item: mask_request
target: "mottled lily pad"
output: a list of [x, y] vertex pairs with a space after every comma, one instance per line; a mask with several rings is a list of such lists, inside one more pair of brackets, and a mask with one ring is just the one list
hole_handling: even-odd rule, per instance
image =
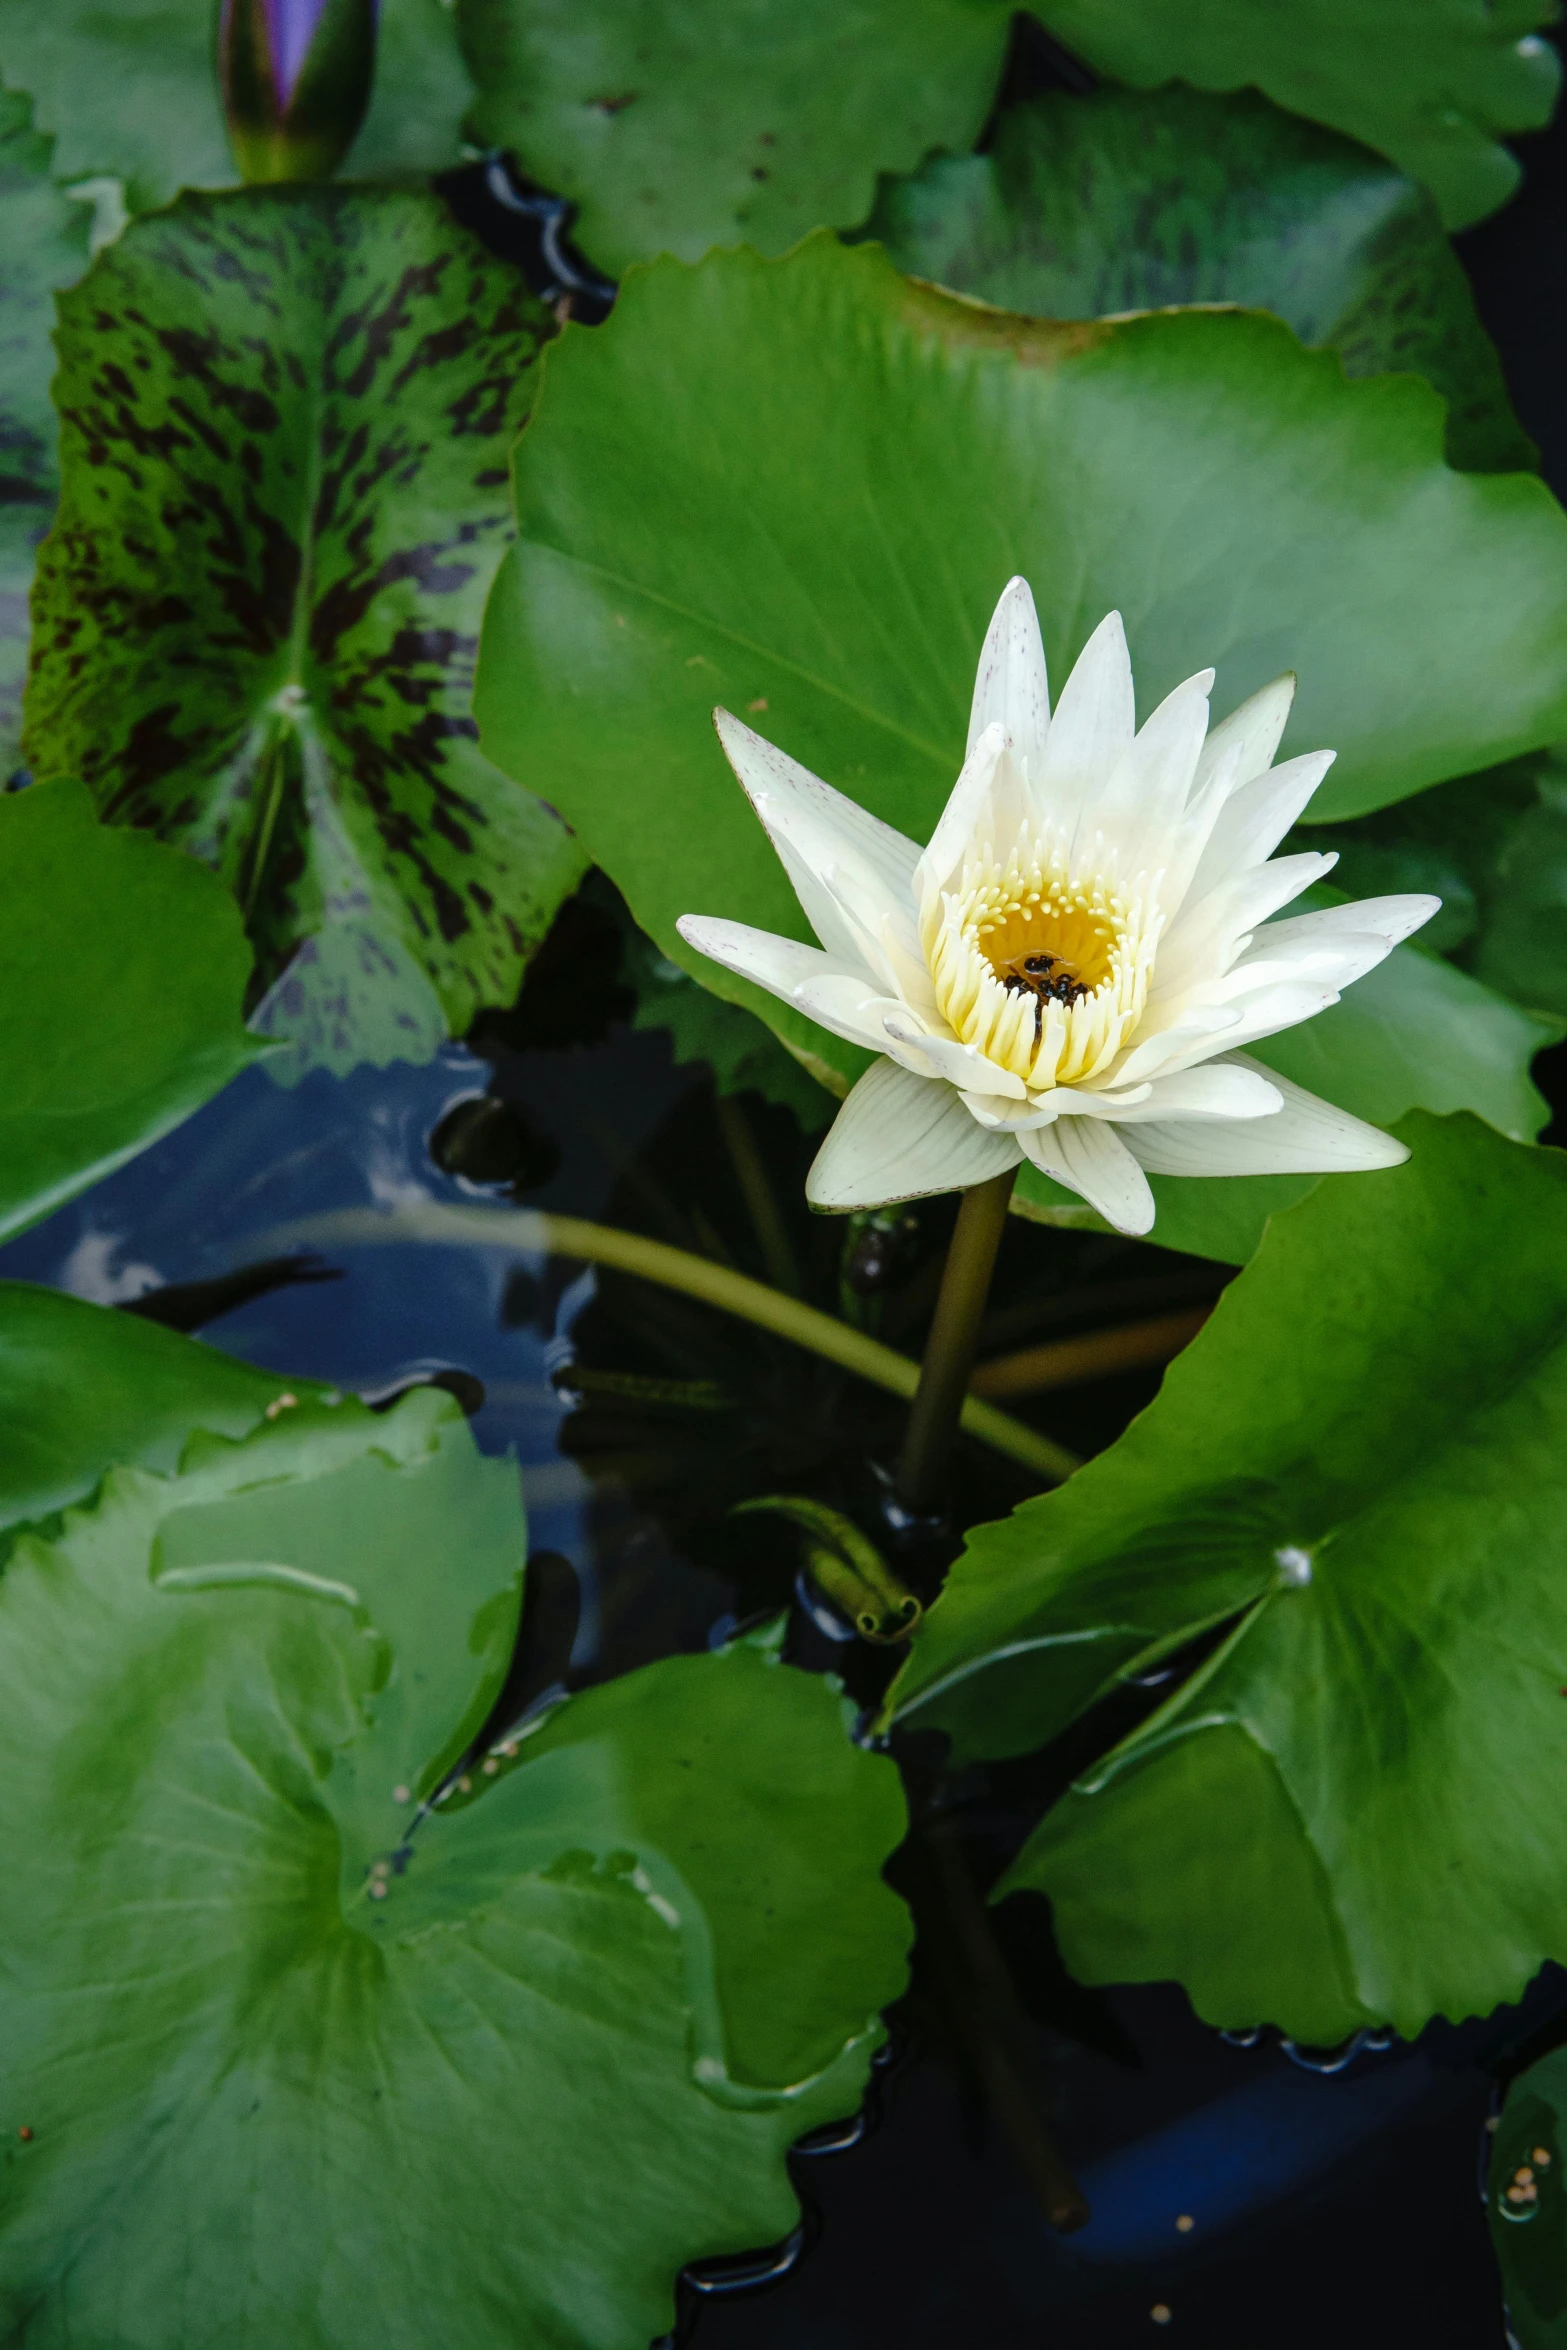
[[485, 1003], [506, 1002], [583, 860], [552, 812], [497, 772], [478, 750], [468, 701], [480, 612], [509, 533], [505, 460], [551, 320], [512, 269], [494, 259], [429, 196], [327, 187], [193, 197], [133, 225], [62, 306], [60, 404], [64, 485], [59, 520], [40, 558], [25, 742], [35, 772], [80, 774], [110, 821], [153, 830], [212, 864], [240, 898], [268, 985], [304, 941], [337, 928], [350, 936], [297, 974], [303, 1007], [265, 1022], [272, 1036], [326, 1037], [328, 1066], [401, 1049], [386, 1024], [343, 1038], [336, 1015], [346, 960], [368, 935], [421, 974], [454, 1031]]

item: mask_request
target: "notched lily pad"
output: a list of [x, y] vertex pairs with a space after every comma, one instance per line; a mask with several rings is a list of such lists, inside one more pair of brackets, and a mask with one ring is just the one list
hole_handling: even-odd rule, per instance
[[612, 273], [666, 250], [693, 261], [711, 246], [741, 240], [775, 253], [822, 224], [845, 226], [865, 216], [878, 170], [911, 169], [930, 148], [972, 146], [994, 101], [1011, 24], [1010, 0], [864, 0], [850, 11], [831, 0], [798, 0], [789, 10], [694, 0], [675, 13], [637, 0], [603, 0], [586, 14], [573, 0], [460, 0], [457, 20], [478, 95], [466, 125], [477, 144], [515, 149], [532, 177], [578, 203], [581, 248]]
[[1560, 62], [1538, 30], [1552, 20], [1548, 0], [1316, 0], [1280, 7], [1271, 0], [1227, 0], [1195, 10], [1183, 0], [1044, 0], [1039, 12], [1055, 34], [1098, 73], [1142, 89], [1179, 79], [1218, 92], [1254, 85], [1283, 107], [1341, 131], [1390, 158], [1432, 190], [1448, 228], [1461, 227], [1501, 205], [1518, 183], [1518, 166], [1499, 141], [1508, 133], [1541, 127], [1550, 119], [1560, 83]]
[[1222, 96], [1175, 85], [1152, 93], [1105, 88], [1086, 98], [1055, 92], [1004, 113], [984, 154], [932, 156], [912, 177], [884, 181], [864, 234], [881, 239], [900, 268], [1006, 309], [1049, 318], [1090, 318], [1177, 305], [1224, 303], [1273, 310], [1310, 346], [1335, 348], [1351, 377], [1406, 371], [1422, 374], [1448, 402], [1448, 457], [1456, 467], [1495, 472], [1536, 466], [1538, 455], [1512, 413], [1498, 357], [1479, 321], [1467, 282], [1430, 195], [1393, 165], [1352, 142], [1281, 111], [1253, 90]]
[[896, 1771], [850, 1744], [834, 1692], [755, 1647], [659, 1664], [563, 1706], [473, 1773], [453, 1809], [419, 1810], [485, 1715], [509, 1658], [523, 1542], [514, 1466], [481, 1459], [451, 1402], [423, 1391], [383, 1418], [312, 1397], [245, 1440], [195, 1438], [176, 1477], [114, 1469], [95, 1503], [17, 1541], [0, 1584], [0, 1743], [12, 1798], [0, 1827], [0, 1862], [29, 1892], [0, 1925], [0, 1959], [12, 1988], [0, 2026], [9, 2163], [0, 2219], [0, 2296], [14, 2323], [68, 2327], [81, 2345], [407, 2347], [427, 2341], [430, 2309], [472, 2350], [527, 2341], [618, 2350], [665, 2330], [681, 2263], [778, 2237], [796, 2217], [783, 2157], [795, 2135], [856, 2103], [885, 2002], [901, 1988], [906, 1922], [877, 1871], [904, 1827]]
[[[1459, 2018], [1517, 1997], [1545, 1958], [1567, 1959], [1567, 1841], [1554, 1791], [1567, 1759], [1567, 1623], [1562, 1462], [1567, 1453], [1567, 1156], [1509, 1143], [1471, 1119], [1413, 1116], [1402, 1128], [1414, 1158], [1393, 1172], [1332, 1178], [1276, 1223], [1139, 1422], [1064, 1488], [973, 1534], [894, 1694], [901, 1720], [948, 1729], [965, 1756], [1025, 1752], [1043, 1743], [1141, 1661], [1228, 1622], [1229, 1636], [1143, 1727], [1085, 1775], [1039, 1826], [1002, 1884], [1048, 1892], [1068, 1965], [1089, 1981], [1176, 1977], [1208, 2020], [1231, 2027], [1273, 2021], [1303, 2039], [1329, 2043], [1372, 2021], [1413, 2034], [1435, 2013]], [[1235, 1509], [1235, 1463], [1245, 1463], [1249, 1499]]]
[[360, 1035], [342, 1035], [342, 1003], [358, 1008], [364, 1058], [424, 1047], [433, 1028], [428, 995], [404, 1035], [362, 1018], [375, 990], [344, 988], [370, 938], [422, 977], [454, 1030], [486, 1002], [505, 1002], [583, 860], [551, 811], [497, 773], [478, 751], [468, 701], [479, 614], [507, 538], [506, 449], [530, 399], [530, 369], [552, 323], [512, 269], [494, 259], [429, 196], [325, 187], [192, 197], [130, 229], [62, 306], [60, 404], [64, 484], [59, 518], [40, 559], [25, 748], [36, 773], [79, 772], [111, 821], [151, 829], [215, 866], [244, 905], [268, 984], [307, 938], [328, 939], [294, 975], [300, 1002], [268, 1000], [267, 1033], [314, 1041], [329, 1066], [351, 1062]]

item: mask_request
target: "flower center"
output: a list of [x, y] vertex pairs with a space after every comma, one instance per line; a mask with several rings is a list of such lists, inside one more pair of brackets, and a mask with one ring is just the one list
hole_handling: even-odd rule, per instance
[[1036, 1090], [1091, 1081], [1106, 1069], [1141, 1018], [1162, 918], [1142, 876], [1130, 891], [1098, 871], [1071, 872], [1060, 847], [1025, 831], [1003, 860], [986, 844], [974, 844], [954, 885], [927, 911], [923, 941], [939, 1007], [957, 1036]]

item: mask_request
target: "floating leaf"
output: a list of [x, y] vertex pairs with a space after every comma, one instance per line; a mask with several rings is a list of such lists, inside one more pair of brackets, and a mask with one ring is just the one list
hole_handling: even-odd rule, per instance
[[60, 781], [0, 797], [0, 1234], [11, 1234], [47, 1214], [172, 1129], [230, 1080], [258, 1051], [240, 1019], [250, 957], [238, 911], [220, 883], [193, 860], [152, 840], [100, 826], [82, 785]]
[[930, 148], [972, 146], [991, 110], [1010, 32], [1011, 0], [871, 0], [850, 11], [829, 0], [798, 0], [790, 10], [698, 0], [677, 12], [646, 7], [645, 0], [607, 0], [586, 13], [571, 0], [459, 0], [459, 25], [478, 96], [467, 125], [476, 143], [514, 150], [531, 176], [579, 204], [578, 239], [596, 264], [617, 274], [630, 262], [668, 251], [694, 261], [711, 245], [743, 241], [777, 253], [814, 227], [860, 221], [871, 204], [877, 171], [911, 170]]
[[[170, 212], [134, 224], [62, 306], [60, 383], [64, 485], [59, 521], [40, 558], [25, 744], [38, 773], [80, 772], [110, 820], [151, 828], [214, 864], [244, 902], [269, 981], [303, 940], [344, 925], [349, 937], [295, 974], [303, 1009], [271, 1034], [331, 1033], [345, 978], [367, 935], [422, 971], [454, 1030], [486, 1002], [510, 1002], [527, 955], [581, 871], [581, 856], [548, 809], [501, 777], [477, 751], [468, 695], [479, 616], [506, 538], [505, 457], [550, 320], [519, 279], [425, 195], [299, 187], [184, 199]], [[389, 1049], [380, 1031], [364, 1045], [370, 1058]]]
[[1567, 2105], [1567, 2050], [1556, 2048], [1513, 2079], [1494, 2134], [1489, 2171], [1487, 2200], [1493, 2244], [1502, 2273], [1509, 2333], [1518, 2350], [1560, 2350], [1567, 2336], [1567, 2153], [1564, 2149], [1563, 2115]]
[[0, 89], [0, 434], [0, 784], [17, 768], [20, 752], [21, 703], [28, 644], [27, 600], [37, 545], [49, 523], [58, 487], [56, 424], [48, 392], [55, 364], [53, 293], [74, 281], [87, 265], [91, 215], [87, 207], [66, 196], [50, 177], [51, 141], [34, 130], [29, 100]]
[[1228, 1628], [1215, 1653], [1047, 1815], [1003, 1883], [1048, 1891], [1067, 1963], [1087, 1980], [1178, 1978], [1208, 2020], [1235, 2027], [1270, 2020], [1308, 2041], [1332, 2042], [1368, 2021], [1413, 2033], [1434, 2013], [1459, 2017], [1516, 1997], [1546, 1957], [1567, 1958], [1567, 1836], [1555, 1790], [1567, 1759], [1567, 1348], [1567, 1155], [1508, 1143], [1471, 1119], [1406, 1121], [1413, 1161], [1392, 1172], [1332, 1178], [1274, 1225], [1144, 1416], [1064, 1488], [975, 1533], [916, 1642], [895, 1699], [905, 1723], [948, 1728], [964, 1757], [1031, 1751], [1122, 1678], [1202, 1634]]
[[1344, 0], [1297, 0], [1286, 8], [1267, 0], [1225, 0], [1195, 10], [1187, 0], [1045, 0], [1040, 12], [1055, 35], [1099, 74], [1144, 89], [1178, 79], [1217, 92], [1253, 85], [1283, 107], [1345, 133], [1390, 158], [1433, 191], [1448, 227], [1459, 227], [1495, 209], [1514, 191], [1520, 172], [1499, 137], [1544, 125], [1551, 117], [1561, 77], [1556, 54], [1535, 32], [1553, 17], [1546, 0]]
[[404, 2347], [426, 2340], [432, 2307], [465, 2350], [533, 2341], [618, 2350], [664, 2331], [681, 2262], [779, 2237], [797, 2217], [783, 2159], [790, 2140], [859, 2097], [882, 2003], [901, 1988], [905, 1918], [877, 1872], [904, 1824], [895, 1770], [849, 1743], [833, 1691], [754, 1647], [665, 1662], [566, 1703], [429, 1817], [418, 1810], [491, 1702], [510, 1652], [523, 1533], [513, 1466], [480, 1458], [450, 1401], [424, 1392], [385, 1418], [311, 1402], [242, 1443], [199, 1439], [173, 1480], [123, 1468], [52, 1536], [19, 1541], [0, 1585], [8, 1881], [28, 1886], [0, 1929], [9, 1992], [0, 2026], [10, 2160], [0, 2222], [0, 2273], [9, 2305], [85, 2341]]
[[0, 1400], [8, 1439], [0, 1457], [0, 1529], [6, 1530], [88, 1499], [112, 1465], [131, 1464], [169, 1474], [176, 1470], [193, 1428], [238, 1438], [323, 1394], [313, 1382], [286, 1381], [136, 1316], [24, 1282], [0, 1282]]
[[[1538, 481], [1456, 476], [1441, 462], [1439, 405], [1412, 380], [1347, 384], [1331, 355], [1305, 353], [1285, 328], [1259, 316], [1189, 313], [1073, 327], [999, 316], [907, 283], [876, 250], [815, 239], [782, 263], [725, 253], [689, 270], [667, 260], [633, 276], [604, 328], [568, 330], [550, 354], [516, 471], [520, 534], [489, 604], [478, 699], [486, 749], [524, 783], [549, 793], [664, 954], [848, 1080], [865, 1058], [685, 946], [673, 926], [682, 912], [720, 914], [803, 936], [794, 893], [710, 734], [708, 708], [720, 701], [915, 840], [927, 838], [959, 768], [978, 644], [999, 588], [1013, 569], [1031, 578], [1057, 681], [1107, 608], [1125, 610], [1144, 712], [1187, 673], [1216, 660], [1221, 712], [1290, 664], [1303, 678], [1290, 746], [1338, 745], [1322, 812], [1369, 807], [1567, 723], [1567, 525]], [[1434, 1107], [1523, 1096], [1518, 1026], [1508, 1066], [1475, 1095], [1473, 1054]], [[1394, 1109], [1431, 1096], [1412, 1082]]]
[[885, 181], [867, 227], [904, 270], [1007, 309], [1053, 319], [1088, 318], [1191, 303], [1231, 303], [1275, 311], [1310, 346], [1336, 349], [1351, 377], [1404, 370], [1421, 374], [1449, 401], [1448, 456], [1456, 466], [1501, 471], [1534, 465], [1537, 455], [1512, 414], [1499, 362], [1430, 196], [1386, 161], [1328, 131], [1285, 114], [1251, 90], [1225, 98], [1178, 86], [1150, 93], [1105, 89], [1086, 99], [1055, 92], [1004, 113], [985, 154], [933, 156], [914, 177]]
[[[239, 177], [225, 131], [214, 66], [212, 10], [187, 0], [63, 0], [43, 10], [28, 0], [0, 0], [0, 71], [10, 86], [33, 94], [39, 127], [56, 136], [55, 173], [62, 180], [107, 176], [121, 180], [132, 211], [164, 205], [183, 187], [231, 187]], [[462, 159], [459, 120], [471, 94], [446, 0], [382, 0], [375, 90], [368, 118], [347, 159], [346, 170], [361, 178], [417, 177], [449, 167]]]

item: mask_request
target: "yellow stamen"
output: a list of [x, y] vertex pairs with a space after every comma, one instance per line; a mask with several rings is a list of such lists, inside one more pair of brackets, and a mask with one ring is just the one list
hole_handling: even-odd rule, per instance
[[[1162, 917], [1157, 904], [1157, 878], [1138, 875], [1130, 887], [1120, 884], [1103, 840], [1095, 840], [1093, 864], [1071, 869], [1061, 845], [1026, 828], [1002, 859], [988, 842], [974, 842], [954, 885], [928, 908], [922, 939], [939, 1007], [957, 1036], [1036, 1090], [1089, 1081], [1108, 1068], [1143, 1014]], [[1049, 956], [1048, 977], [1077, 983], [1060, 994], [1005, 982], [1032, 957]]]

